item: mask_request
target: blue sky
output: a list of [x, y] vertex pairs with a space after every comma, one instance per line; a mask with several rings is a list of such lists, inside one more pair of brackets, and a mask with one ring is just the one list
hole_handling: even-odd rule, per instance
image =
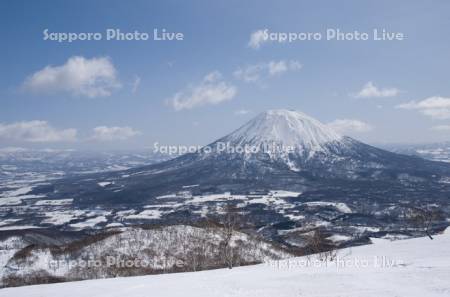
[[[448, 76], [450, 65], [450, 3], [446, 1], [322, 1], [132, 1], [6, 1], [0, 3], [2, 45], [0, 49], [0, 147], [13, 146], [95, 148], [136, 148], [151, 147], [153, 143], [203, 145], [232, 131], [258, 113], [268, 109], [285, 108], [301, 110], [347, 134], [369, 143], [402, 142], [429, 142], [450, 140], [450, 87]], [[400, 41], [302, 41], [289, 43], [262, 42], [258, 49], [248, 46], [252, 33], [267, 29], [271, 32], [323, 32], [328, 28], [339, 28], [345, 32], [371, 32], [375, 28], [405, 33], [407, 39]], [[140, 31], [152, 33], [154, 28], [184, 33], [184, 41], [76, 41], [71, 43], [43, 40], [43, 29], [53, 32], [104, 32], [108, 28], [117, 28], [124, 32]]]

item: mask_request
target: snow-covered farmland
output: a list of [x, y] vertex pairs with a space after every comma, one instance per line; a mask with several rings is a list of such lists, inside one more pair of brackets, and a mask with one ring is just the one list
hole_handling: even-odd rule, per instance
[[78, 218], [80, 216], [84, 215], [85, 211], [79, 210], [70, 210], [56, 211], [57, 210], [45, 213], [46, 219], [44, 219], [41, 223], [45, 224], [60, 225], [67, 223], [68, 223], [73, 220]]
[[97, 217], [91, 218], [86, 220], [82, 222], [76, 223], [69, 225], [73, 228], [78, 229], [92, 228], [98, 224], [107, 222], [107, 218], [104, 216], [99, 216]]
[[333, 207], [337, 209], [339, 211], [343, 213], [352, 213], [352, 210], [344, 203], [340, 203], [321, 201], [317, 201], [313, 202], [307, 202], [303, 204], [313, 207], [317, 207], [316, 206], [320, 207], [324, 206]]
[[73, 200], [74, 199], [59, 199], [57, 200], [40, 200], [35, 203], [36, 206], [53, 206], [68, 205], [72, 204]]

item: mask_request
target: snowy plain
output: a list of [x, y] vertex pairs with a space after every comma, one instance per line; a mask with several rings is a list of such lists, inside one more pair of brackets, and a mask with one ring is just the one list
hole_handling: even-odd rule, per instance
[[281, 297], [306, 296], [376, 297], [425, 296], [450, 296], [450, 228], [442, 234], [438, 235], [432, 240], [426, 237], [394, 241], [374, 238], [373, 244], [340, 250], [334, 262], [321, 262], [315, 256], [295, 258], [252, 266], [196, 272], [85, 281], [1, 289], [0, 296], [31, 297], [43, 296], [92, 297], [120, 296], [135, 297], [153, 296], [158, 297], [194, 296], [198, 297], [233, 296]]

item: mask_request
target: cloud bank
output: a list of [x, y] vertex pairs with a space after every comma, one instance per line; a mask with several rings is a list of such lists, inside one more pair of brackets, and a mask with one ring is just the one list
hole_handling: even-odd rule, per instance
[[413, 110], [417, 110], [423, 114], [432, 118], [441, 120], [444, 119], [450, 119], [450, 98], [443, 97], [437, 96], [433, 96], [420, 101], [412, 101], [395, 106], [400, 109]]
[[77, 138], [77, 129], [57, 129], [53, 127], [46, 121], [34, 120], [32, 121], [26, 121], [9, 124], [0, 124], [0, 139], [11, 141], [41, 143], [46, 142], [64, 142], [75, 141]]
[[357, 133], [369, 132], [369, 131], [373, 130], [373, 127], [367, 123], [364, 122], [359, 120], [351, 119], [336, 119], [335, 121], [328, 123], [329, 128], [330, 127], [340, 134]]
[[379, 88], [372, 83], [374, 82], [368, 81], [358, 93], [353, 96], [356, 98], [379, 98], [392, 97], [397, 96], [400, 92], [400, 90], [396, 88]]
[[446, 132], [450, 132], [450, 125], [440, 125], [436, 126], [434, 126], [430, 129], [434, 131]]
[[171, 98], [166, 101], [177, 111], [188, 109], [192, 109], [200, 106], [209, 105], [215, 105], [232, 99], [236, 95], [237, 91], [236, 87], [224, 81], [220, 72], [215, 71], [206, 75], [200, 83], [196, 85], [191, 85], [183, 90], [178, 92]]
[[247, 46], [253, 49], [259, 49], [263, 43], [265, 43], [269, 41], [265, 32], [268, 30], [266, 29], [261, 29], [251, 33], [250, 38], [248, 42]]
[[251, 110], [243, 109], [239, 109], [241, 110], [237, 110], [233, 113], [236, 114], [234, 115], [241, 116], [247, 115], [253, 112]]
[[91, 137], [92, 140], [101, 141], [113, 141], [120, 140], [118, 141], [126, 140], [133, 137], [141, 134], [141, 132], [133, 129], [133, 128], [127, 126], [123, 127], [114, 126], [110, 127], [106, 126], [98, 126], [93, 129], [93, 133]]
[[80, 56], [73, 56], [67, 60], [65, 64], [58, 66], [47, 66], [31, 75], [26, 79], [23, 85], [24, 89], [37, 93], [53, 93], [62, 92], [70, 94], [74, 96], [85, 96], [90, 98], [111, 96], [112, 92], [120, 87], [120, 83], [117, 77], [117, 71], [109, 58], [104, 57], [88, 59]]
[[270, 77], [280, 75], [286, 72], [291, 71], [296, 71], [302, 69], [302, 64], [298, 61], [292, 60], [288, 61], [284, 60], [278, 61], [272, 61], [250, 65], [243, 67], [238, 68], [233, 74], [235, 78], [247, 82], [257, 82]]

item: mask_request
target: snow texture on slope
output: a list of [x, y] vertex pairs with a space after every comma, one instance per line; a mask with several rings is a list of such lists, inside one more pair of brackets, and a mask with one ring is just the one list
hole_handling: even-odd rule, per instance
[[276, 144], [285, 147], [292, 147], [301, 151], [306, 150], [323, 150], [325, 144], [339, 141], [343, 138], [330, 128], [313, 118], [301, 112], [281, 109], [279, 110], [270, 110], [259, 115], [237, 130], [226, 137], [226, 140], [235, 145], [247, 145], [260, 147], [261, 145]]
[[340, 262], [306, 265], [308, 258], [297, 258], [266, 264], [228, 269], [222, 269], [200, 272], [87, 281], [4, 289], [0, 291], [0, 296], [31, 297], [39, 296], [96, 297], [102, 296], [119, 297], [157, 296], [162, 297], [193, 296], [200, 297], [245, 296], [270, 297], [315, 296], [378, 297], [383, 296], [416, 297], [450, 296], [450, 283], [448, 277], [450, 273], [450, 259], [448, 255], [448, 246], [450, 246], [450, 231], [431, 240], [425, 237], [406, 240], [393, 241], [377, 239], [373, 245], [341, 250], [338, 255]]

